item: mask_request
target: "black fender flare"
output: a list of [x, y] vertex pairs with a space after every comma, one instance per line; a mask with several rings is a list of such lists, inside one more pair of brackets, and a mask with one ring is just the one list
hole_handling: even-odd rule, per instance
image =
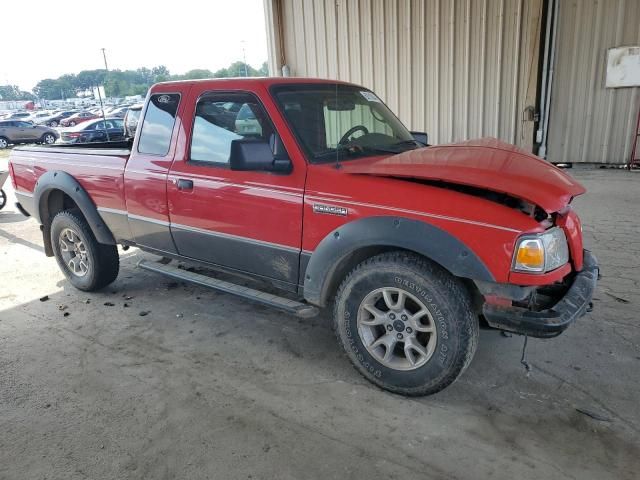
[[376, 216], [353, 221], [337, 228], [324, 238], [311, 255], [304, 274], [303, 295], [309, 303], [325, 306], [333, 277], [338, 266], [351, 255], [361, 249], [369, 247], [389, 247], [413, 251], [437, 263], [456, 276], [476, 280], [494, 282], [494, 277], [481, 259], [465, 244], [445, 230], [421, 221], [393, 216]]
[[[116, 245], [114, 236], [99, 214], [96, 206], [89, 195], [76, 179], [67, 172], [51, 170], [45, 173], [38, 179], [34, 191], [34, 215], [40, 224], [44, 226], [44, 231], [48, 231], [52, 219], [49, 214], [49, 207], [50, 193], [57, 190], [61, 191], [71, 198], [76, 204], [87, 221], [98, 242], [104, 244]], [[45, 233], [45, 243], [47, 240]]]

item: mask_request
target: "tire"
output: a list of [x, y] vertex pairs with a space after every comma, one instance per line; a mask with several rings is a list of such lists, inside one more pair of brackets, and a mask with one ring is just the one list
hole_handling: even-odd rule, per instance
[[54, 121], [49, 122], [49, 126], [52, 127], [56, 127], [58, 126], [58, 122], [54, 120]]
[[0, 137], [0, 151], [1, 149], [5, 149], [7, 148], [9, 143], [8, 139], [4, 137]]
[[7, 201], [7, 197], [5, 192], [1, 189], [0, 190], [0, 210], [2, 210], [6, 205]]
[[51, 239], [55, 257], [60, 268], [72, 285], [82, 291], [95, 291], [107, 286], [115, 280], [119, 271], [119, 257], [116, 245], [107, 245], [98, 243], [89, 226], [79, 210], [72, 210], [59, 212], [54, 218], [51, 225]]
[[45, 133], [41, 139], [41, 141], [43, 144], [50, 145], [56, 142], [56, 136], [51, 133]]
[[338, 339], [355, 368], [369, 381], [388, 391], [409, 396], [429, 395], [444, 389], [456, 380], [470, 364], [476, 349], [479, 331], [478, 317], [472, 312], [470, 294], [459, 280], [437, 265], [420, 256], [404, 252], [390, 252], [373, 257], [358, 265], [344, 280], [338, 290], [334, 306], [334, 328]]

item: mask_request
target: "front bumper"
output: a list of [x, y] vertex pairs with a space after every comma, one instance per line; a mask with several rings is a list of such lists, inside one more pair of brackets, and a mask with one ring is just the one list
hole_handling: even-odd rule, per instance
[[584, 250], [584, 258], [583, 269], [575, 277], [571, 285], [564, 295], [553, 307], [540, 311], [534, 311], [519, 307], [506, 307], [485, 303], [483, 307], [483, 315], [491, 327], [539, 338], [549, 338], [557, 336], [565, 330], [577, 319], [583, 316], [589, 310], [599, 275], [599, 268], [596, 257], [589, 250]]

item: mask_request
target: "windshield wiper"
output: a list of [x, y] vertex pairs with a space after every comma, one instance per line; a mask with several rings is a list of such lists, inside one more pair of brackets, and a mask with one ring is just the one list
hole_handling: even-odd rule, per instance
[[425, 146], [419, 142], [415, 140], [405, 140], [393, 144], [390, 146], [413, 146], [417, 148], [420, 148]]
[[338, 160], [343, 160], [345, 154], [354, 157], [379, 153], [399, 154], [406, 151], [400, 147], [407, 146], [413, 146], [418, 149], [420, 145], [419, 143], [413, 140], [408, 140], [386, 145], [375, 146], [352, 145], [338, 145], [336, 149], [319, 154], [315, 156], [315, 160], [328, 160], [338, 158]]
[[370, 152], [365, 151], [366, 149], [361, 147], [357, 147], [345, 145], [338, 145], [335, 149], [322, 153], [316, 155], [314, 160], [326, 160], [338, 158], [338, 160], [344, 159], [344, 154], [351, 156], [356, 156], [364, 154], [369, 154]]

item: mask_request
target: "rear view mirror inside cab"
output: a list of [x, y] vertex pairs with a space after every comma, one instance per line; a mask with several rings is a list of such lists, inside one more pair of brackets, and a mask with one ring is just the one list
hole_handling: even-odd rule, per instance
[[349, 99], [341, 98], [331, 98], [326, 101], [326, 108], [330, 111], [351, 111], [355, 110], [356, 106], [355, 102]]

